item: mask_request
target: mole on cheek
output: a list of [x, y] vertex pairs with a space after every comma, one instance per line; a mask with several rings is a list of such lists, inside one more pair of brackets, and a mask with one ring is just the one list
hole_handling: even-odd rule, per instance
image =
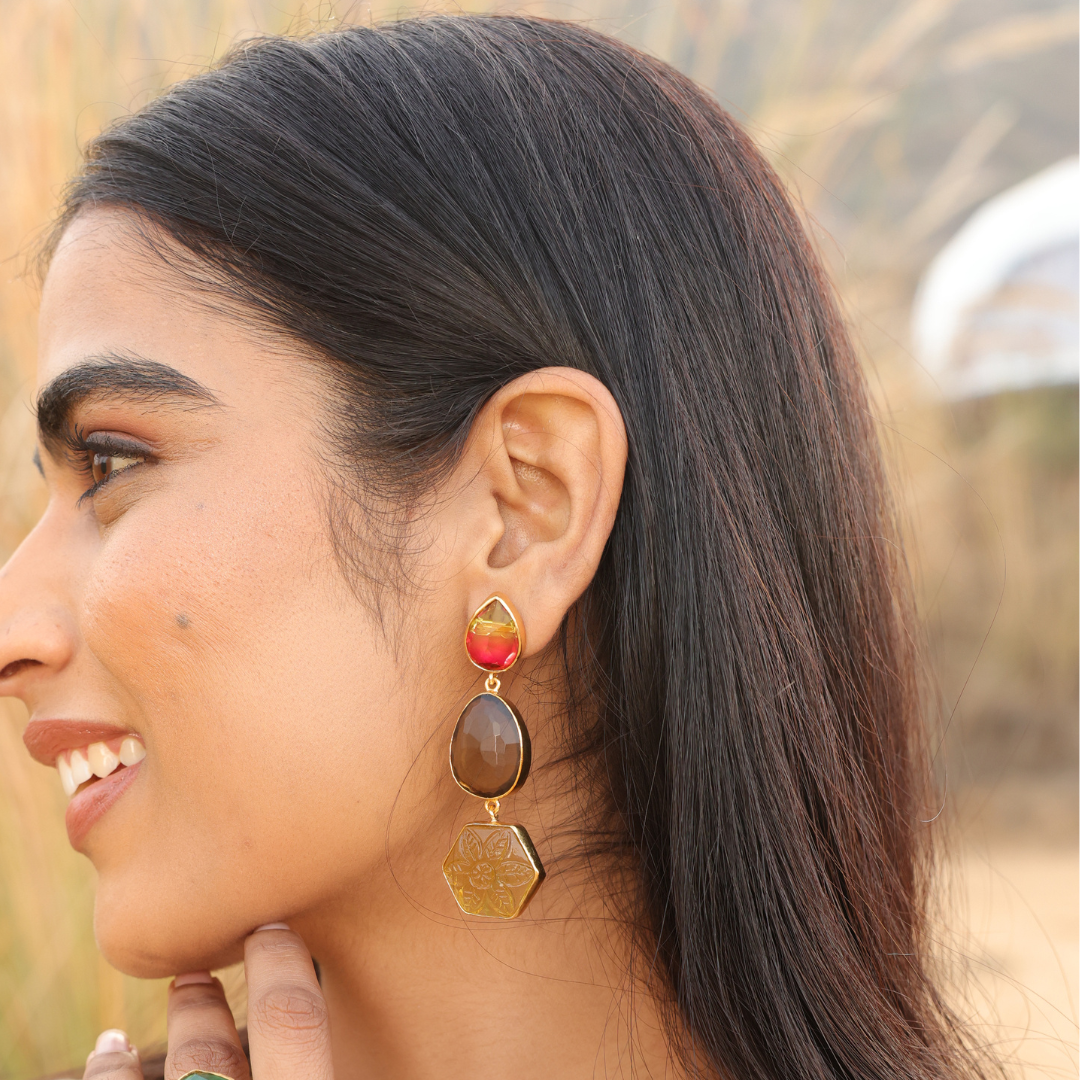
[[189, 628], [189, 619], [187, 615], [182, 613], [178, 613], [175, 618], [178, 626], [183, 629]]

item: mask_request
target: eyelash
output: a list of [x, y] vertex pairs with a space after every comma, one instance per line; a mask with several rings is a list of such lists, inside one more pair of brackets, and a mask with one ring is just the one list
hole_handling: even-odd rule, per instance
[[149, 453], [141, 445], [103, 434], [84, 435], [83, 431], [76, 427], [67, 440], [76, 468], [81, 475], [92, 479], [94, 459], [97, 455], [136, 458], [136, 463], [114, 471], [94, 482], [79, 496], [78, 505], [93, 497], [116, 476], [145, 463], [150, 459]]

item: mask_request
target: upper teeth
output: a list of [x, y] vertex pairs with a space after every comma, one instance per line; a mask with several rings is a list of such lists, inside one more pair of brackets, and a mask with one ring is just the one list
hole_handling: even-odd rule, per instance
[[118, 754], [113, 752], [105, 743], [97, 742], [89, 746], [87, 755], [90, 768], [94, 775], [103, 778], [108, 775], [118, 767], [120, 760]]
[[104, 742], [95, 742], [82, 749], [72, 750], [66, 758], [63, 753], [57, 758], [56, 763], [64, 791], [70, 798], [79, 786], [94, 776], [104, 778], [121, 766], [134, 765], [146, 756], [145, 748], [139, 739], [130, 735], [121, 740], [118, 747], [114, 748]]

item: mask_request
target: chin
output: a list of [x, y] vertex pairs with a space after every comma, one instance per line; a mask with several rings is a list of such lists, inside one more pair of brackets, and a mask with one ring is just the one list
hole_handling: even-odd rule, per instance
[[114, 884], [102, 879], [95, 899], [94, 930], [99, 950], [110, 965], [125, 974], [144, 979], [166, 978], [192, 971], [221, 969], [243, 960], [243, 942], [251, 926], [224, 919], [221, 911], [195, 901], [191, 905], [178, 904], [175, 896], [147, 897], [140, 889], [126, 889], [118, 882]]

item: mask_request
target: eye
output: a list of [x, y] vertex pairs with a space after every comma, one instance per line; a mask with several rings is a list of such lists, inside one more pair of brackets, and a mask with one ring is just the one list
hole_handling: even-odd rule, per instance
[[127, 454], [103, 452], [93, 452], [91, 459], [91, 476], [95, 486], [100, 485], [114, 475], [142, 462], [143, 458], [138, 456]]
[[73, 467], [91, 484], [80, 497], [79, 503], [93, 498], [117, 476], [136, 467], [153, 462], [155, 458], [152, 449], [109, 432], [96, 432], [86, 435], [76, 427], [69, 437], [68, 443], [71, 453], [70, 460]]

